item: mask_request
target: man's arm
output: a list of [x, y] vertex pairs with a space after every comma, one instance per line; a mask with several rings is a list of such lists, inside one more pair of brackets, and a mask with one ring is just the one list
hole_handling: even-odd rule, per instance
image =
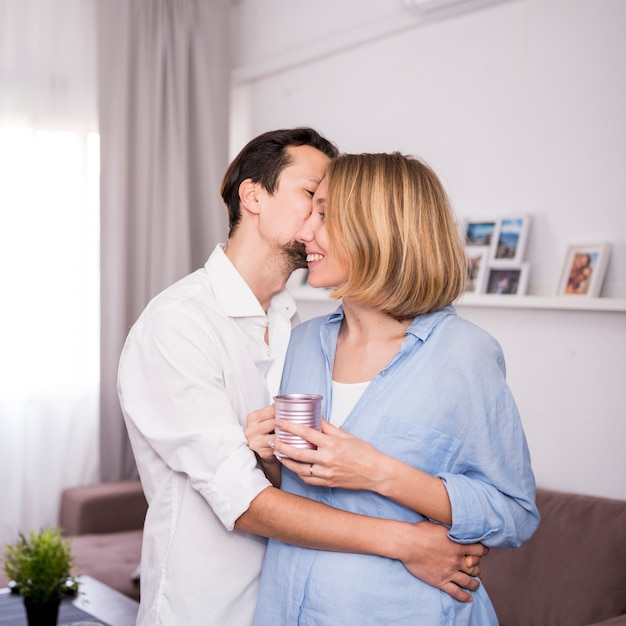
[[314, 501], [270, 487], [262, 491], [252, 502], [248, 510], [237, 519], [235, 526], [238, 530], [254, 533], [295, 545], [314, 549], [379, 555], [400, 560], [411, 573], [425, 582], [440, 589], [459, 601], [468, 602], [473, 598], [466, 590], [476, 591], [480, 583], [471, 576], [481, 575], [480, 557], [487, 555], [488, 549], [480, 544], [457, 544], [447, 538], [447, 528], [429, 522], [409, 523], [363, 516], [336, 509]]

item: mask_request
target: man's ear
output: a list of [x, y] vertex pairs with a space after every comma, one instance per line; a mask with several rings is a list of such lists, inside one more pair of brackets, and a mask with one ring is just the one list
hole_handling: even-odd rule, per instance
[[239, 189], [239, 196], [241, 208], [246, 210], [251, 213], [258, 214], [260, 211], [260, 207], [257, 196], [258, 184], [253, 182], [252, 180], [248, 178], [241, 182]]

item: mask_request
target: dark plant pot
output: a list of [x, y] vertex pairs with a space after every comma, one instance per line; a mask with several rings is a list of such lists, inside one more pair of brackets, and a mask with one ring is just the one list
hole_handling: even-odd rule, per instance
[[57, 626], [58, 620], [58, 615], [60, 603], [60, 598], [56, 598], [46, 602], [42, 602], [33, 600], [29, 597], [24, 597], [24, 602], [29, 626]]

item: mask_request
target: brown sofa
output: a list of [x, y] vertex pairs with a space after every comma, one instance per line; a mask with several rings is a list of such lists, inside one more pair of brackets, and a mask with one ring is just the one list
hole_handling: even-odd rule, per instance
[[86, 574], [135, 599], [139, 600], [139, 582], [137, 573], [140, 559], [143, 522], [148, 508], [139, 479], [123, 481], [102, 483], [66, 489], [62, 494], [59, 525], [70, 540], [75, 564], [79, 573]]
[[541, 515], [540, 527], [527, 543], [517, 549], [492, 550], [484, 561], [483, 582], [490, 595], [502, 626], [626, 626], [626, 501], [571, 494], [538, 488], [536, 502]]
[[[62, 492], [59, 525], [70, 542], [77, 574], [89, 575], [132, 598], [139, 600], [139, 586], [136, 574], [140, 559], [143, 523], [147, 509], [147, 505], [139, 480], [101, 483], [70, 488]], [[4, 545], [0, 550], [0, 587], [5, 587], [9, 584], [3, 568]]]
[[[492, 549], [484, 561], [483, 583], [489, 591], [502, 626], [626, 626], [626, 501], [571, 494], [539, 488], [536, 501], [543, 520], [534, 536], [520, 549]], [[146, 510], [146, 503], [138, 481], [123, 481], [70, 489], [63, 493], [60, 524], [72, 540], [72, 549], [79, 570], [134, 598], [138, 598], [139, 588], [131, 579], [140, 558], [142, 525]]]

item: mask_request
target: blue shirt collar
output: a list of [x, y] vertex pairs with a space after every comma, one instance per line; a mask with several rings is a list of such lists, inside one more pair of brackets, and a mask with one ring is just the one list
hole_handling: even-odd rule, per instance
[[[450, 315], [456, 315], [456, 311], [452, 305], [448, 305], [441, 310], [436, 312], [416, 316], [406, 330], [407, 335], [412, 335], [423, 342], [426, 341], [436, 326], [444, 319]], [[328, 316], [326, 323], [327, 325], [340, 324], [344, 317], [344, 312], [341, 305], [335, 311]]]

